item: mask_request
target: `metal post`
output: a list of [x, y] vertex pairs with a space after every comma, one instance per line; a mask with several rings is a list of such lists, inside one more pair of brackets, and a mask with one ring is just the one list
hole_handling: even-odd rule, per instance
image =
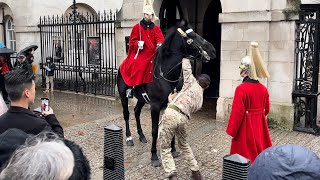
[[223, 169], [222, 180], [235, 180], [233, 179], [242, 180], [246, 180], [247, 178], [248, 170], [250, 165], [250, 161], [242, 156], [238, 154], [234, 154], [232, 155], [228, 155], [223, 158]]
[[103, 179], [106, 180], [123, 180], [125, 179], [124, 170], [124, 161], [123, 146], [123, 142], [122, 129], [116, 125], [113, 124], [104, 128], [104, 158], [103, 175]]

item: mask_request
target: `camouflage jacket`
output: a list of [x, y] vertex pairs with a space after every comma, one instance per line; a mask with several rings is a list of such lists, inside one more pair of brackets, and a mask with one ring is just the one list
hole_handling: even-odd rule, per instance
[[175, 93], [169, 97], [169, 104], [172, 104], [176, 106], [184, 113], [188, 116], [190, 117], [191, 113], [193, 113], [201, 109], [203, 101], [203, 89], [198, 83], [195, 77], [193, 76], [192, 71], [192, 67], [189, 59], [184, 58], [182, 61], [182, 66], [184, 82], [182, 89], [177, 93]]

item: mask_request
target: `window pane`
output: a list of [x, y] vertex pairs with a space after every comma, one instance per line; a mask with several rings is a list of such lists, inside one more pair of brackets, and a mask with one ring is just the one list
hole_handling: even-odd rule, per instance
[[16, 35], [14, 29], [14, 23], [11, 17], [9, 17], [5, 23], [6, 23], [6, 28], [5, 33], [6, 31], [6, 37], [8, 48], [15, 50], [16, 50], [16, 41], [15, 43]]
[[10, 30], [9, 32], [9, 36], [10, 40], [13, 40], [14, 38], [13, 31]]
[[180, 19], [180, 15], [178, 7], [176, 5], [176, 19]]
[[7, 29], [12, 29], [11, 20], [9, 18], [7, 26], [9, 28]]

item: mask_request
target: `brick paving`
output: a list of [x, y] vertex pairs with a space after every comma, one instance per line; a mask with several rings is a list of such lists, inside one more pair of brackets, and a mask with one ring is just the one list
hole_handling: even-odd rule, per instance
[[[57, 116], [65, 126], [65, 131], [66, 137], [78, 143], [83, 149], [90, 162], [92, 170], [92, 179], [96, 180], [102, 179], [103, 153], [103, 127], [113, 123], [124, 128], [124, 120], [123, 120], [120, 106], [116, 103], [111, 103], [107, 100], [99, 100], [99, 105], [95, 105], [95, 97], [88, 98], [77, 95], [69, 94], [68, 97], [78, 99], [74, 105], [62, 105], [67, 106], [76, 107], [86, 105], [88, 100], [91, 107], [87, 109], [79, 108], [73, 108], [66, 110], [62, 106], [63, 111], [56, 111]], [[226, 123], [215, 119], [214, 118], [213, 104], [209, 103], [199, 112], [194, 115], [188, 125], [189, 141], [200, 167], [202, 173], [206, 178], [211, 180], [221, 179], [222, 171], [222, 157], [228, 154], [230, 145], [231, 139], [225, 132]], [[133, 107], [130, 107], [130, 126], [135, 145], [131, 147], [126, 146], [124, 140], [125, 175], [127, 180], [144, 180], [165, 179], [165, 174], [161, 167], [155, 168], [150, 165], [151, 134], [151, 119], [148, 107], [143, 109], [141, 117], [141, 124], [148, 142], [146, 145], [139, 142], [136, 130], [136, 124], [133, 115]], [[297, 144], [308, 148], [320, 156], [320, 138], [316, 136], [299, 132], [276, 129], [270, 129], [271, 135], [274, 145], [287, 144]], [[180, 179], [189, 179], [190, 173], [184, 162], [180, 157], [175, 160]], [[56, 93], [56, 101], [63, 101], [63, 94]], [[53, 109], [57, 108], [61, 103], [55, 103]], [[73, 119], [72, 123], [69, 122], [70, 118]], [[73, 100], [67, 101], [72, 104]]]

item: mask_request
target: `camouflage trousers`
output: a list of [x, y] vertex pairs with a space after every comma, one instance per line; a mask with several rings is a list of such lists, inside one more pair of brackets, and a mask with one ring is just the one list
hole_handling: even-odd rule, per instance
[[188, 167], [193, 171], [198, 171], [199, 167], [195, 158], [194, 157], [192, 150], [187, 142], [187, 135], [185, 126], [189, 119], [184, 115], [175, 110], [167, 108], [164, 113], [160, 122], [159, 129], [160, 154], [161, 154], [162, 165], [166, 173], [170, 176], [171, 174], [176, 173], [176, 169], [175, 165], [174, 160], [171, 153], [171, 141], [175, 135], [178, 141], [178, 146], [181, 152], [182, 152], [181, 156], [186, 162]]

